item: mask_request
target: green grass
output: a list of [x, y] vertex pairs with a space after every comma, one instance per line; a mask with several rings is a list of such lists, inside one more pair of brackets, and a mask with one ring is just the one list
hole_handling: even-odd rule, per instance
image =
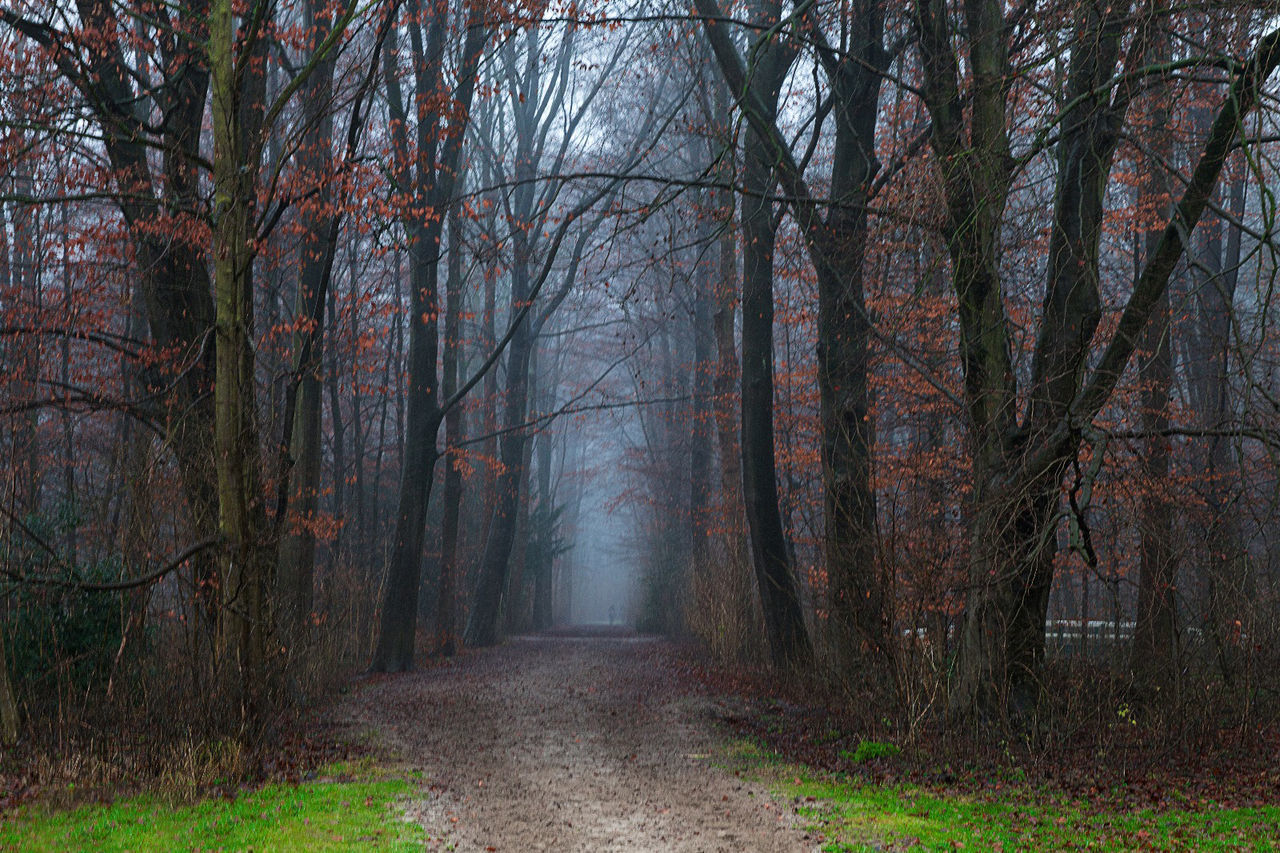
[[412, 792], [409, 782], [396, 778], [360, 778], [353, 781], [320, 780], [297, 785], [273, 784], [231, 799], [204, 800], [187, 806], [169, 806], [157, 797], [137, 797], [106, 805], [82, 806], [65, 812], [37, 807], [23, 809], [0, 825], [0, 850], [39, 851], [87, 850], [98, 851], [264, 850], [422, 850], [423, 831], [402, 819], [395, 805]]
[[933, 791], [906, 785], [875, 785], [787, 763], [751, 744], [738, 743], [728, 752], [729, 765], [746, 775], [769, 784], [778, 795], [797, 801], [798, 811], [827, 841], [824, 851], [897, 850], [1114, 850], [1280, 850], [1280, 806], [1228, 809], [1206, 804], [1196, 810], [1116, 811], [1058, 793], [1017, 787], [975, 795]]

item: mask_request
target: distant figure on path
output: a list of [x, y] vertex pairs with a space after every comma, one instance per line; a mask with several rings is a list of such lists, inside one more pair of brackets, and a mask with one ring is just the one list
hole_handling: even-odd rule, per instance
[[617, 616], [617, 610], [616, 605], [610, 605], [609, 612], [609, 623], [611, 626], [615, 624]]

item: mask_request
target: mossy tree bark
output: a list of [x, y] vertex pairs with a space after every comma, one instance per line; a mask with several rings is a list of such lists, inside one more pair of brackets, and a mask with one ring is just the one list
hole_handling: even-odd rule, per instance
[[220, 531], [224, 539], [219, 646], [221, 661], [234, 672], [228, 674], [246, 717], [258, 714], [266, 685], [267, 638], [271, 629], [270, 586], [273, 566], [265, 538], [265, 511], [260, 485], [260, 463], [255, 406], [252, 275], [256, 235], [253, 218], [256, 207], [256, 139], [262, 127], [266, 78], [259, 63], [236, 55], [236, 29], [231, 0], [214, 0], [210, 10], [209, 39], [214, 195], [213, 215], [216, 379], [214, 389], [215, 443]]

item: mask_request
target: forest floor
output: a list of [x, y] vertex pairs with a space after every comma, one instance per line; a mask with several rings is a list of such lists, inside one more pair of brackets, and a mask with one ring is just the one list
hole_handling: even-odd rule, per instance
[[124, 851], [190, 849], [248, 850], [669, 851], [1031, 850], [1280, 850], [1280, 738], [1271, 727], [1248, 733], [1208, 730], [1179, 748], [1143, 740], [1142, 727], [1125, 714], [1110, 722], [1111, 735], [1087, 729], [1054, 748], [1023, 754], [1006, 743], [983, 751], [963, 746], [946, 728], [901, 740], [877, 720], [874, 701], [827, 698], [769, 671], [711, 665], [692, 648], [607, 627], [516, 638], [402, 675], [357, 677], [344, 692], [297, 720], [268, 751], [261, 776], [251, 784], [232, 776], [206, 784], [94, 785], [83, 773], [26, 785], [22, 772], [0, 773], [0, 849]]
[[668, 643], [604, 629], [581, 636], [524, 637], [410, 675], [365, 679], [337, 712], [340, 721], [428, 779], [423, 797], [410, 802], [407, 812], [428, 832], [427, 848], [487, 851], [795, 851], [819, 849], [819, 839], [805, 830], [788, 805], [771, 795], [767, 784], [746, 780], [718, 763], [726, 733], [714, 721], [729, 714], [731, 699], [716, 699], [680, 677]]

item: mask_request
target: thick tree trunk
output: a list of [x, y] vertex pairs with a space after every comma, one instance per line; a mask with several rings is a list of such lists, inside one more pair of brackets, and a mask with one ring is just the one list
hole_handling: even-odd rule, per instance
[[[816, 271], [819, 291], [818, 374], [821, 405], [825, 552], [829, 584], [830, 631], [843, 668], [866, 678], [868, 666], [884, 671], [892, 661], [889, 624], [888, 578], [877, 561], [875, 496], [871, 487], [870, 468], [874, 426], [870, 417], [868, 369], [870, 323], [862, 290], [868, 231], [867, 206], [877, 166], [874, 150], [881, 78], [889, 60], [883, 46], [883, 6], [879, 0], [859, 0], [849, 16], [851, 26], [833, 48], [816, 19], [804, 16], [798, 23], [814, 45], [829, 82], [836, 127], [830, 201], [825, 220], [776, 123], [776, 107], [761, 80], [761, 45], [753, 46], [754, 65], [748, 72], [735, 48], [717, 24], [708, 23], [705, 29], [726, 79], [738, 95], [744, 118], [774, 156], [779, 179], [791, 197], [792, 211], [803, 232]], [[699, 9], [710, 18], [719, 17], [713, 0], [698, 0]], [[765, 8], [762, 20], [771, 24], [779, 10]]]
[[[387, 96], [397, 120], [393, 148], [393, 175], [402, 192], [412, 195], [414, 203], [404, 213], [411, 244], [410, 329], [407, 404], [402, 472], [392, 552], [385, 589], [379, 635], [370, 669], [382, 672], [406, 671], [413, 666], [425, 524], [435, 463], [439, 456], [435, 439], [444, 414], [440, 408], [437, 363], [439, 336], [438, 265], [445, 211], [452, 203], [465, 135], [457, 125], [442, 140], [438, 117], [418, 123], [418, 162], [422, 164], [414, 175], [409, 166], [405, 105], [393, 65], [394, 43], [385, 51]], [[442, 77], [445, 37], [450, 21], [446, 10], [431, 10], [425, 51], [416, 19], [417, 3], [410, 3], [411, 33], [414, 60], [416, 97], [412, 102], [447, 91]], [[464, 119], [468, 116], [475, 90], [480, 55], [491, 31], [474, 5], [468, 12], [467, 32], [453, 100]], [[438, 213], [425, 218], [413, 208]]]
[[436, 307], [438, 245], [432, 241], [428, 228], [416, 227], [410, 251], [411, 294], [406, 431], [391, 560], [384, 595], [379, 635], [370, 670], [377, 672], [400, 672], [412, 669], [426, 516], [437, 455], [436, 438], [441, 420], [437, 397], [437, 334]]
[[[530, 363], [535, 342], [532, 317], [526, 316], [515, 328], [507, 347], [506, 395], [499, 453], [502, 469], [497, 478], [495, 500], [465, 635], [467, 646], [489, 646], [498, 642], [501, 610], [509, 579], [512, 552], [522, 507], [521, 497], [526, 479], [526, 431], [522, 428], [528, 409]], [[542, 76], [543, 55], [535, 31], [529, 32], [523, 70], [519, 70], [513, 46], [509, 46], [507, 66], [513, 90], [520, 90], [520, 97], [513, 102], [515, 142], [512, 201], [511, 244], [512, 248], [510, 317], [513, 324], [532, 297], [532, 268], [540, 223], [549, 211], [536, 209], [535, 178], [542, 149], [540, 138], [544, 108], [564, 93], [544, 90]]]
[[1176, 622], [1176, 587], [1177, 567], [1174, 543], [1173, 509], [1165, 492], [1170, 475], [1171, 441], [1165, 432], [1169, 425], [1169, 406], [1173, 369], [1169, 340], [1170, 324], [1169, 300], [1167, 292], [1158, 300], [1154, 315], [1144, 334], [1143, 351], [1139, 358], [1139, 379], [1143, 384], [1141, 421], [1145, 437], [1144, 473], [1148, 481], [1140, 509], [1140, 560], [1136, 618], [1132, 643], [1130, 670], [1136, 686], [1149, 702], [1172, 700], [1177, 681], [1178, 661]]
[[[400, 479], [390, 562], [385, 586], [377, 641], [370, 669], [375, 672], [402, 672], [413, 668], [425, 523], [437, 454], [436, 437], [442, 418], [438, 403], [437, 358], [438, 334], [438, 278], [439, 238], [443, 216], [405, 222], [409, 237], [410, 297], [406, 405]], [[396, 55], [394, 41], [385, 53], [387, 87], [398, 134], [404, 134], [405, 112], [392, 64]], [[407, 139], [399, 135], [395, 140], [397, 179], [403, 192], [413, 191], [419, 201], [425, 201], [421, 175], [417, 187], [410, 188]], [[412, 23], [418, 97], [437, 83], [427, 81], [417, 21]], [[432, 44], [441, 37], [444, 24], [439, 15], [432, 23]]]
[[[977, 454], [975, 465], [977, 516], [971, 548], [970, 587], [952, 710], [977, 718], [1022, 714], [1038, 692], [1039, 657], [1043, 651], [1044, 625], [1041, 605], [1052, 579], [1053, 520], [1061, 477], [1080, 447], [1079, 423], [1093, 420], [1112, 395], [1185, 250], [1184, 235], [1191, 232], [1205, 210], [1244, 117], [1256, 103], [1261, 85], [1280, 62], [1280, 30], [1264, 36], [1255, 55], [1241, 68], [1210, 129], [1203, 150], [1179, 202], [1139, 275], [1113, 336], [1086, 382], [1081, 377], [1097, 317], [1097, 259], [1103, 188], [1123, 110], [1112, 104], [1099, 105], [1091, 75], [1109, 79], [1113, 69], [1097, 61], [1094, 51], [1079, 51], [1072, 61], [1084, 63], [1078, 92], [1095, 92], [1090, 98], [1072, 99], [1083, 116], [1065, 116], [1054, 227], [1050, 240], [1049, 285], [1033, 371], [1029, 424], [1019, 430], [1004, 456]], [[962, 263], [972, 242], [951, 240], [960, 298], [963, 336], [966, 301]], [[1116, 38], [1114, 12], [1099, 13], [1106, 37], [1076, 39], [1097, 48]], [[997, 446], [1000, 434], [974, 428], [980, 446]], [[977, 401], [969, 360], [965, 363], [972, 412]], [[962, 336], [962, 347], [968, 355], [970, 344]]]
[[270, 589], [272, 566], [265, 540], [265, 513], [261, 494], [254, 366], [252, 280], [257, 165], [253, 158], [261, 128], [265, 81], [260, 62], [245, 62], [257, 69], [238, 73], [232, 0], [216, 0], [211, 9], [209, 55], [212, 80], [214, 211], [214, 272], [216, 316], [215, 456], [218, 479], [219, 525], [225, 544], [222, 572], [222, 607], [219, 644], [220, 657], [238, 676], [235, 687], [245, 717], [257, 718], [267, 684], [267, 640], [271, 630]]
[[[1224, 681], [1232, 682], [1238, 665], [1230, 637], [1234, 633], [1236, 620], [1247, 609], [1239, 606], [1245, 595], [1247, 557], [1231, 507], [1233, 495], [1239, 488], [1239, 473], [1230, 438], [1219, 434], [1207, 438], [1200, 457], [1205, 475], [1205, 497], [1210, 518], [1197, 583], [1201, 607], [1200, 620], [1215, 652]], [[1240, 228], [1232, 226], [1223, 240], [1224, 223], [1219, 220], [1207, 224], [1196, 254], [1200, 264], [1195, 298], [1196, 316], [1193, 337], [1191, 399], [1199, 425], [1210, 432], [1221, 432], [1232, 420], [1229, 367], [1233, 345], [1231, 328], [1240, 257]], [[1242, 179], [1233, 180], [1228, 205], [1237, 219], [1244, 214], [1245, 190]]]
[[864, 297], [864, 274], [868, 241], [868, 192], [879, 165], [874, 154], [882, 69], [886, 62], [883, 46], [883, 5], [881, 0], [861, 0], [851, 15], [853, 52], [836, 62], [829, 58], [836, 128], [831, 195], [833, 204], [822, 226], [822, 239], [809, 239], [819, 290], [818, 375], [821, 404], [825, 558], [829, 581], [830, 628], [843, 672], [863, 678], [886, 675], [891, 663], [889, 580], [878, 559], [875, 494], [871, 486], [871, 460], [875, 426], [870, 412], [869, 367], [870, 320]]
[[[771, 197], [775, 183], [775, 160], [770, 141], [748, 129], [743, 152], [745, 164], [741, 219], [743, 249], [741, 399], [741, 438], [742, 486], [751, 550], [764, 617], [767, 641], [773, 663], [779, 667], [806, 666], [812, 658], [812, 649], [802, 613], [798, 587], [788, 553], [779, 506], [775, 456], [773, 350], [773, 264], [775, 225]], [[759, 99], [775, 112], [768, 119], [775, 119], [780, 87], [793, 58], [776, 44], [763, 45], [752, 84]]]
[[958, 645], [959, 655], [951, 699], [953, 710], [961, 716], [987, 723], [1019, 718], [1034, 709], [1040, 695], [1040, 670], [1044, 653], [1044, 628], [1052, 577], [1054, 546], [1051, 523], [1055, 517], [1061, 466], [1037, 484], [1025, 483], [1007, 487], [1000, 471], [977, 472], [978, 486], [973, 500], [969, 550], [969, 587]]
[[[120, 195], [116, 202], [128, 226], [148, 322], [156, 347], [176, 353], [185, 363], [176, 381], [157, 375], [151, 383], [153, 394], [163, 395], [165, 428], [194, 531], [207, 537], [218, 525], [218, 504], [214, 454], [214, 397], [208, 393], [214, 377], [214, 345], [209, 333], [214, 328], [215, 312], [205, 245], [187, 238], [174, 239], [156, 225], [175, 216], [182, 225], [191, 225], [192, 212], [204, 203], [199, 177], [199, 150], [210, 72], [198, 43], [184, 37], [166, 43], [161, 58], [166, 71], [166, 97], [154, 99], [165, 115], [151, 127], [160, 126], [158, 146], [153, 146], [135, 119], [137, 100], [120, 43], [105, 41], [87, 46], [89, 57], [83, 73], [99, 96], [92, 103]], [[216, 620], [220, 597], [217, 559], [212, 550], [193, 557], [197, 615], [210, 631]], [[107, 0], [87, 0], [77, 6], [87, 27], [94, 32], [111, 32], [116, 11]], [[202, 33], [210, 16], [208, 0], [195, 0], [180, 7], [177, 31]], [[158, 147], [164, 199], [157, 195], [157, 181], [153, 180], [151, 154]]]

